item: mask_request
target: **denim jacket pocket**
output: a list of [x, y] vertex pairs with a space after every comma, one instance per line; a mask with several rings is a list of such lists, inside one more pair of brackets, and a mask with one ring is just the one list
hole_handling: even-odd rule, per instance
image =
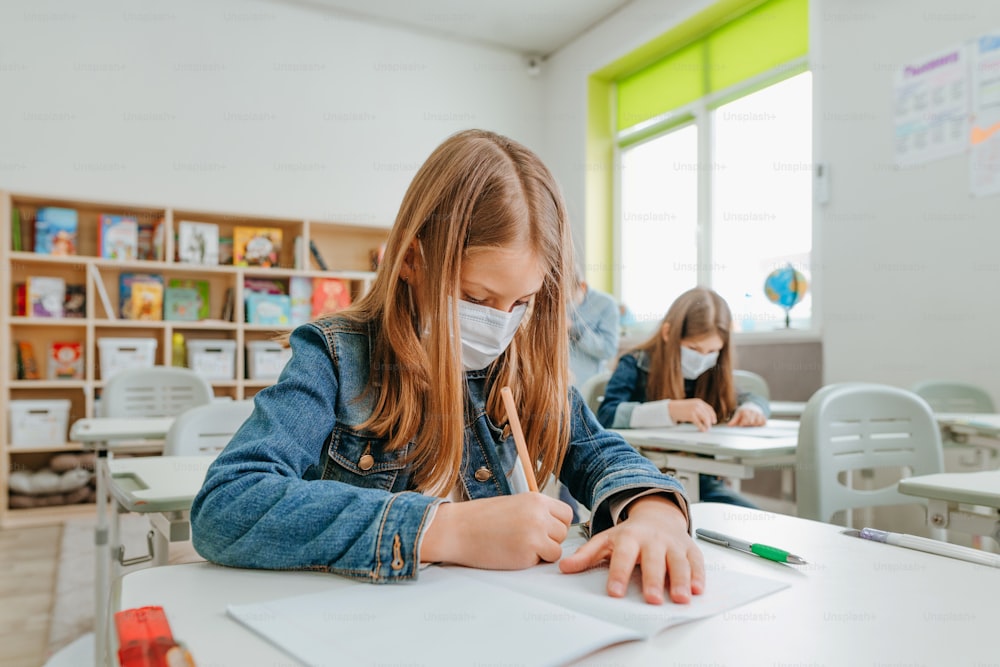
[[359, 487], [392, 490], [400, 471], [406, 466], [405, 457], [409, 448], [392, 451], [385, 450], [388, 439], [356, 431], [337, 425], [331, 435], [323, 471], [323, 479], [343, 482]]

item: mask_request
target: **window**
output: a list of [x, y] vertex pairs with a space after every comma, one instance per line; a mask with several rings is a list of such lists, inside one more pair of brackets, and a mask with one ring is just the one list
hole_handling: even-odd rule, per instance
[[[764, 283], [769, 272], [790, 264], [808, 277], [812, 240], [811, 74], [804, 72], [763, 88], [752, 88], [745, 94], [713, 108], [708, 97], [688, 106], [691, 122], [656, 132], [655, 123], [642, 129], [650, 137], [630, 145], [622, 135], [619, 233], [621, 298], [639, 321], [658, 321], [676, 296], [698, 283], [717, 290], [732, 308], [736, 331], [774, 330], [785, 326], [785, 311], [765, 298]], [[810, 292], [791, 311], [792, 320], [799, 328], [808, 327], [812, 318]], [[698, 142], [699, 131], [709, 140]]]
[[[638, 321], [658, 321], [676, 296], [699, 283], [717, 290], [733, 308], [736, 331], [774, 330], [785, 327], [785, 310], [766, 299], [764, 284], [770, 272], [790, 265], [811, 281], [812, 223], [812, 78], [808, 70], [808, 0], [720, 0], [590, 76], [588, 91], [592, 114], [588, 132], [588, 151], [597, 162], [620, 163], [612, 178], [589, 173], [588, 189], [594, 191], [591, 220], [601, 221], [603, 199], [598, 195], [614, 191], [613, 233], [602, 237], [600, 225], [588, 224], [588, 257], [604, 257], [618, 268], [614, 288]], [[796, 328], [810, 328], [812, 321], [811, 291], [789, 311]], [[615, 146], [616, 156], [605, 152], [604, 146]]]

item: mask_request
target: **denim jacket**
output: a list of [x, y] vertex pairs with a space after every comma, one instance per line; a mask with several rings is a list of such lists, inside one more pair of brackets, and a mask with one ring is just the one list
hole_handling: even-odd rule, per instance
[[[649, 372], [649, 355], [643, 350], [627, 353], [620, 358], [614, 372], [606, 385], [604, 396], [597, 414], [600, 423], [607, 428], [630, 428], [632, 413], [636, 406], [647, 401], [646, 390]], [[770, 416], [770, 406], [766, 398], [749, 392], [740, 392], [737, 396], [737, 405], [741, 406], [747, 403], [752, 403], [759, 407], [765, 416]], [[685, 380], [685, 397], [690, 399], [694, 396], [695, 381]]]
[[[360, 398], [369, 376], [371, 328], [334, 317], [298, 327], [290, 337], [293, 355], [276, 384], [256, 394], [254, 411], [210, 467], [203, 486], [191, 507], [191, 521], [194, 546], [203, 557], [223, 565], [272, 569], [307, 569], [327, 571], [380, 583], [415, 578], [419, 570], [421, 540], [437, 505], [444, 500], [413, 491], [412, 470], [403, 460], [407, 450], [386, 451], [387, 440], [358, 428], [372, 412], [372, 401]], [[596, 533], [612, 525], [608, 502], [618, 492], [656, 489], [683, 494], [681, 485], [640, 455], [618, 435], [602, 429], [575, 389], [571, 391], [571, 442], [559, 477], [575, 497], [593, 510], [590, 531]], [[486, 370], [466, 373], [468, 405], [460, 483], [470, 500], [512, 493], [507, 479], [517, 458], [513, 439], [493, 423], [484, 410], [489, 381]]]

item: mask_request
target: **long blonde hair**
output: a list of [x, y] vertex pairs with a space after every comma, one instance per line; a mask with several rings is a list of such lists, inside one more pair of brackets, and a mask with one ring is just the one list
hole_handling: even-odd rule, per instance
[[[635, 349], [648, 353], [650, 365], [646, 391], [647, 400], [676, 399], [686, 398], [681, 367], [681, 340], [717, 333], [723, 342], [716, 365], [698, 377], [695, 383], [694, 398], [700, 398], [713, 407], [720, 421], [729, 419], [737, 408], [732, 369], [733, 363], [730, 345], [731, 313], [726, 301], [714, 291], [703, 287], [697, 287], [684, 293], [674, 301], [653, 336]], [[663, 335], [663, 324], [669, 324], [668, 336]]]
[[[505, 137], [478, 129], [453, 134], [428, 157], [409, 186], [386, 244], [384, 258], [370, 292], [339, 315], [367, 324], [373, 335], [370, 373], [367, 390], [374, 398], [373, 414], [361, 427], [389, 440], [388, 448], [398, 450], [415, 440], [414, 449], [406, 455], [414, 467], [414, 483], [419, 490], [445, 494], [457, 483], [462, 460], [465, 423], [475, 417], [466, 413], [466, 390], [459, 337], [451, 335], [449, 326], [424, 327], [429, 322], [458, 322], [457, 306], [462, 262], [471, 250], [527, 243], [542, 263], [545, 277], [507, 351], [488, 368], [490, 387], [485, 409], [496, 425], [507, 421], [499, 389], [508, 384], [513, 391], [537, 479], [543, 481], [560, 468], [569, 442], [567, 294], [571, 294], [573, 267], [571, 235], [564, 203], [553, 176], [532, 151]], [[404, 282], [400, 275], [409, 260], [423, 263], [422, 277], [417, 284]], [[420, 253], [406, 255], [416, 245]], [[419, 314], [417, 304], [429, 311]]]

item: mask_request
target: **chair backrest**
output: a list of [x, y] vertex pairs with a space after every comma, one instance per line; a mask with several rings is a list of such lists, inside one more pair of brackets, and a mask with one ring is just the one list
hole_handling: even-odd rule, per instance
[[183, 412], [174, 422], [166, 435], [163, 453], [166, 456], [189, 455], [214, 455], [223, 449], [235, 433], [251, 414], [253, 409], [253, 399], [237, 401], [221, 401], [195, 407]]
[[918, 383], [911, 390], [926, 400], [934, 412], [969, 413], [995, 413], [996, 409], [992, 398], [987, 391], [976, 385], [960, 382], [935, 380]]
[[770, 395], [768, 383], [762, 376], [754, 372], [743, 370], [733, 370], [733, 379], [737, 392], [749, 392], [770, 400]]
[[580, 388], [580, 392], [584, 400], [592, 412], [596, 414], [604, 397], [604, 391], [609, 380], [612, 375], [612, 371], [605, 371], [594, 375], [587, 379]]
[[123, 370], [116, 373], [106, 382], [101, 395], [100, 410], [102, 417], [165, 417], [176, 416], [188, 409], [212, 401], [214, 393], [210, 384], [200, 375], [189, 368], [162, 366], [148, 368]]
[[862, 383], [845, 383], [825, 386], [808, 400], [800, 423], [796, 461], [796, 492], [799, 517], [829, 522], [836, 512], [858, 508], [915, 503], [915, 498], [898, 493], [895, 484], [875, 490], [851, 488], [840, 481], [841, 474], [864, 469], [908, 467], [913, 475], [938, 473], [943, 471], [943, 453], [939, 428], [927, 403], [914, 393], [891, 386]]

